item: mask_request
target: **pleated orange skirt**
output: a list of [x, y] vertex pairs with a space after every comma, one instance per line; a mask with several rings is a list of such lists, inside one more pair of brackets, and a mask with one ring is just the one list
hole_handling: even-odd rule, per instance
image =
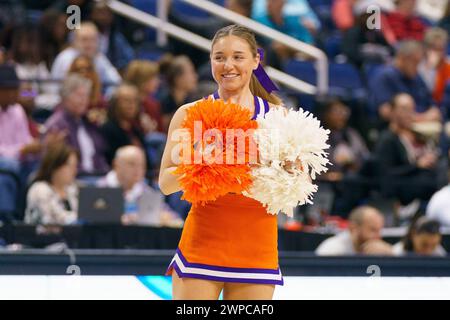
[[187, 277], [226, 282], [259, 283], [283, 285], [283, 279], [279, 268], [277, 242], [278, 237], [277, 216], [268, 214], [265, 208], [256, 200], [240, 195], [231, 193], [203, 206], [194, 204], [187, 217], [177, 251], [169, 266], [166, 274], [171, 275], [174, 269], [180, 277]]

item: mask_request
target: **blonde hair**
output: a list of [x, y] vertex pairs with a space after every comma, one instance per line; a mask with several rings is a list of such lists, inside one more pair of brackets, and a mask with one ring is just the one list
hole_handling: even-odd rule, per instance
[[[244, 40], [248, 43], [253, 56], [256, 57], [257, 53], [258, 46], [256, 41], [255, 36], [251, 30], [245, 27], [237, 25], [230, 25], [217, 31], [212, 41], [212, 48], [218, 40], [224, 37], [232, 35], [236, 36]], [[254, 74], [252, 74], [250, 82], [250, 90], [254, 96], [258, 96], [271, 103], [275, 105], [282, 105], [282, 100], [278, 96], [272, 93], [269, 94], [260, 83]]]
[[142, 90], [142, 86], [148, 81], [158, 76], [159, 72], [159, 67], [157, 63], [152, 62], [144, 60], [132, 60], [129, 64], [125, 72], [124, 80], [136, 86], [140, 90]]
[[[95, 69], [94, 63], [93, 63], [92, 59], [84, 55], [78, 55], [73, 61], [69, 69], [68, 74], [72, 73], [75, 74], [79, 74], [87, 79], [91, 80], [92, 84], [91, 90], [90, 107], [97, 107], [97, 104], [100, 102], [102, 94], [102, 85], [99, 77]], [[77, 62], [83, 59], [88, 62], [89, 68], [88, 75], [83, 75], [77, 68]]]

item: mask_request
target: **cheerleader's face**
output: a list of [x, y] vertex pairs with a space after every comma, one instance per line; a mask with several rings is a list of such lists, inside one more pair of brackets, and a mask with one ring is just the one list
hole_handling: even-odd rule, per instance
[[230, 35], [217, 40], [212, 49], [211, 56], [211, 61], [212, 73], [215, 80], [222, 89], [229, 91], [233, 91], [240, 90], [249, 85], [253, 70], [255, 70], [259, 63], [259, 55], [254, 56], [249, 45], [246, 40], [236, 36]]

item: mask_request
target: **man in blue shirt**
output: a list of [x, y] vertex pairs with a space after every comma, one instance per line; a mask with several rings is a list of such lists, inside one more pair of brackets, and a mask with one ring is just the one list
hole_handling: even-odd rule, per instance
[[373, 79], [369, 81], [369, 105], [372, 116], [378, 117], [385, 121], [389, 121], [390, 117], [391, 109], [389, 104], [393, 97], [399, 93], [406, 93], [412, 96], [416, 105], [416, 110], [415, 121], [440, 121], [442, 117], [439, 109], [433, 105], [431, 94], [423, 80], [418, 73], [418, 67], [423, 57], [424, 51], [421, 43], [416, 41], [408, 40], [399, 44], [393, 64], [383, 67], [375, 74]]

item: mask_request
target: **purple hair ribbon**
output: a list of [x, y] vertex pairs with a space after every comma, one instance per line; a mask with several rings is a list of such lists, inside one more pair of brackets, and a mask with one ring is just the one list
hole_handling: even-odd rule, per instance
[[264, 51], [262, 48], [258, 48], [257, 50], [260, 56], [260, 62], [256, 70], [252, 71], [260, 83], [263, 87], [269, 94], [273, 91], [279, 91], [279, 89], [272, 80], [271, 80], [261, 64], [261, 60], [262, 62], [264, 58]]

